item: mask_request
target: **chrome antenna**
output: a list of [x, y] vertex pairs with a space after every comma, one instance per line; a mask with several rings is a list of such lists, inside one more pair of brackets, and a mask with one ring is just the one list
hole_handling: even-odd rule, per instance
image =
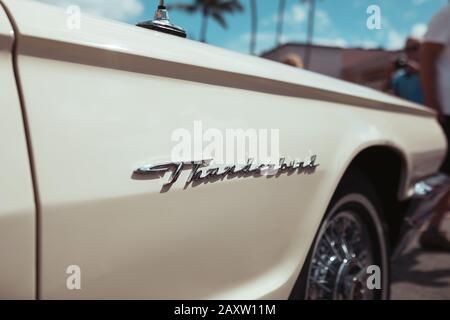
[[145, 21], [137, 24], [137, 26], [157, 31], [170, 34], [181, 37], [186, 38], [186, 33], [184, 29], [172, 23], [171, 23], [167, 9], [165, 5], [164, 0], [159, 0], [159, 5], [157, 9], [153, 20]]

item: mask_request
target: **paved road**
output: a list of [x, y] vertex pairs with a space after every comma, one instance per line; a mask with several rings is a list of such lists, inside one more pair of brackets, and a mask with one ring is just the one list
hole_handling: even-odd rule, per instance
[[[391, 299], [450, 299], [450, 253], [443, 253], [429, 252], [422, 250], [416, 241], [394, 262], [391, 292]], [[447, 217], [443, 226], [450, 238], [450, 216]]]

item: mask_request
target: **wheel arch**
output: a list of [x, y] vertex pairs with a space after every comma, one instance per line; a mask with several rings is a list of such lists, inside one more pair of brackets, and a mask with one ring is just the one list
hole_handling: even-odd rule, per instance
[[[339, 198], [339, 190], [348, 183], [353, 180], [367, 179], [371, 184], [370, 189], [374, 191], [379, 201], [377, 201], [382, 208], [381, 222], [387, 234], [386, 245], [387, 243], [387, 254], [390, 255], [395, 247], [399, 237], [405, 211], [395, 211], [405, 203], [400, 201], [402, 192], [406, 183], [408, 165], [406, 158], [401, 151], [394, 147], [381, 145], [372, 145], [363, 148], [356, 152], [345, 167], [334, 191], [318, 229], [296, 281], [291, 291], [289, 298], [294, 300], [303, 299], [303, 294], [306, 289], [306, 279], [308, 275], [308, 262], [311, 257], [317, 237], [320, 231], [320, 227], [324, 222], [335, 200]], [[379, 170], [383, 168], [388, 170]]]
[[393, 249], [399, 240], [400, 231], [409, 202], [401, 200], [406, 186], [407, 180], [408, 165], [407, 160], [403, 152], [394, 147], [390, 146], [375, 145], [366, 148], [362, 150], [354, 157], [345, 171], [344, 176], [350, 173], [355, 168], [363, 172], [368, 178], [377, 192], [383, 207], [383, 218], [388, 230], [390, 248]]

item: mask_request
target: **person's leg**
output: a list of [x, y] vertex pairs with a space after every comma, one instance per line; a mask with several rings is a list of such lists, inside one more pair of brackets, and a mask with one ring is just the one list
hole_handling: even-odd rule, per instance
[[[442, 231], [441, 228], [443, 220], [447, 212], [450, 211], [449, 201], [450, 199], [450, 190], [441, 200], [435, 207], [435, 212], [431, 218], [427, 230], [420, 236], [420, 242], [422, 246], [427, 249], [441, 250], [450, 251], [450, 240], [446, 236], [445, 232]], [[450, 147], [440, 170], [440, 171], [450, 176]], [[450, 117], [446, 116], [443, 124], [442, 122], [442, 127], [450, 146]]]

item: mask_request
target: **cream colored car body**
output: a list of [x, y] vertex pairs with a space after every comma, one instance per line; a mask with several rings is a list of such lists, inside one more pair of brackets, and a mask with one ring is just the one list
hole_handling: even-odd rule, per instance
[[[82, 15], [80, 30], [67, 27], [68, 16], [64, 10], [24, 0], [0, 0], [0, 63], [1, 67], [0, 126], [1, 165], [0, 196], [0, 298], [173, 298], [228, 299], [287, 298], [299, 273], [328, 204], [344, 172], [359, 153], [372, 146], [384, 146], [398, 152], [404, 163], [398, 200], [411, 197], [413, 182], [437, 171], [445, 153], [446, 141], [432, 111], [372, 90], [268, 61], [132, 26]], [[280, 128], [280, 154], [299, 159], [312, 149], [320, 165], [312, 175], [281, 176], [276, 179], [258, 178], [236, 179], [184, 189], [181, 178], [168, 193], [160, 193], [162, 180], [136, 180], [131, 177], [133, 170], [142, 165], [169, 160], [172, 146], [171, 133], [178, 128], [191, 129], [197, 119], [209, 128]], [[81, 290], [68, 290], [66, 269], [70, 264], [81, 267]], [[13, 70], [12, 53], [22, 96], [22, 110]], [[12, 21], [12, 27], [5, 14], [5, 7]]]

